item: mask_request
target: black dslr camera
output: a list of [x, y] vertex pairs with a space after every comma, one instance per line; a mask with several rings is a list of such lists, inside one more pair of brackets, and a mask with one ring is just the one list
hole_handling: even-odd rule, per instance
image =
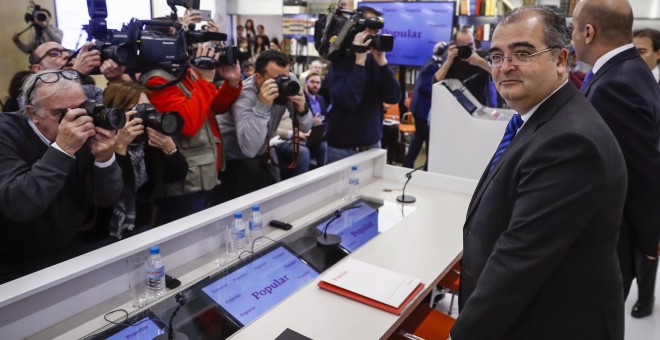
[[472, 48], [470, 44], [466, 44], [458, 46], [458, 57], [461, 59], [468, 59], [472, 54]]
[[[321, 17], [315, 24], [315, 46], [320, 56], [335, 62], [340, 56], [351, 51], [352, 42], [356, 34], [366, 29], [383, 29], [385, 20], [381, 17], [364, 18], [361, 11], [352, 12], [341, 9], [336, 9], [335, 11]], [[393, 36], [389, 35], [376, 35], [369, 38], [373, 40], [371, 47], [379, 51], [391, 51], [393, 47]]]
[[47, 9], [42, 9], [40, 5], [36, 4], [31, 0], [29, 5], [24, 16], [25, 23], [35, 23], [35, 21], [46, 21], [50, 17], [50, 13]]
[[85, 114], [93, 118], [93, 124], [97, 127], [109, 130], [118, 130], [124, 127], [126, 122], [125, 114], [123, 110], [111, 108], [106, 108], [103, 104], [94, 101], [87, 100], [79, 107], [86, 111]]
[[[173, 111], [165, 112], [161, 114], [154, 108], [152, 104], [143, 103], [137, 105], [135, 109], [136, 113], [132, 115], [130, 119], [141, 118], [143, 126], [152, 128], [168, 136], [172, 136], [180, 132], [180, 131], [183, 126], [183, 120], [179, 113], [180, 112]], [[142, 134], [135, 139], [134, 142], [143, 142], [147, 139], [146, 134]]]
[[275, 81], [278, 87], [279, 96], [274, 100], [274, 103], [280, 105], [286, 105], [288, 100], [288, 96], [294, 96], [299, 94], [301, 88], [298, 82], [286, 75], [279, 75], [275, 77]]

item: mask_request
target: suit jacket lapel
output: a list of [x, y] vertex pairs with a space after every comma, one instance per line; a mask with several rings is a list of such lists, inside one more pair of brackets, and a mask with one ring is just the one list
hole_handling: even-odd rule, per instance
[[626, 60], [638, 57], [638, 52], [634, 48], [630, 48], [616, 55], [605, 63], [591, 78], [585, 86], [580, 89], [580, 93], [585, 94], [583, 95], [588, 96], [590, 88], [611, 68], [615, 65]]
[[551, 119], [560, 108], [572, 97], [577, 94], [577, 89], [570, 81], [560, 89], [543, 103], [517, 133], [515, 137], [504, 153], [496, 164], [492, 171], [488, 171], [488, 165], [482, 176], [469, 205], [466, 221], [466, 226], [479, 203], [483, 194], [493, 178], [515, 150], [525, 143], [537, 130], [541, 126]]

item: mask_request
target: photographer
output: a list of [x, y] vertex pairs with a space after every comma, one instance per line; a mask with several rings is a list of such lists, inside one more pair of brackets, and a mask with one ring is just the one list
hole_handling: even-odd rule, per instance
[[[243, 90], [231, 109], [230, 114], [219, 117], [219, 122], [224, 138], [227, 169], [221, 176], [222, 183], [219, 201], [225, 201], [259, 189], [274, 183], [279, 180], [278, 172], [271, 162], [268, 147], [269, 140], [275, 136], [279, 124], [287, 109], [292, 119], [296, 114], [300, 131], [307, 133], [312, 125], [312, 117], [307, 107], [303, 93], [290, 70], [288, 56], [276, 51], [264, 51], [255, 62], [255, 74], [245, 80]], [[298, 85], [296, 94], [281, 92], [285, 90], [294, 89]]]
[[78, 75], [74, 70], [58, 71], [41, 71], [28, 77], [24, 82], [23, 91], [26, 95], [26, 108], [24, 112], [6, 113], [0, 116], [0, 179], [0, 222], [4, 229], [3, 236], [0, 240], [0, 284], [78, 255], [78, 241], [79, 232], [93, 226], [96, 218], [96, 207], [114, 205], [122, 189], [121, 171], [115, 161], [114, 150], [116, 138], [115, 132], [97, 126], [90, 112], [80, 108], [86, 99], [78, 80]]
[[[109, 85], [104, 91], [104, 106], [126, 110], [126, 126], [117, 132], [117, 140], [115, 151], [118, 163], [122, 169], [124, 188], [120, 199], [114, 207], [109, 225], [110, 235], [121, 239], [123, 231], [143, 226], [154, 226], [150, 217], [161, 212], [156, 209], [164, 195], [164, 184], [183, 181], [187, 175], [188, 164], [182, 154], [178, 151], [173, 139], [164, 132], [171, 134], [174, 125], [172, 121], [174, 113], [160, 113], [155, 111], [147, 98], [148, 90], [139, 84], [131, 82], [119, 82]], [[160, 121], [155, 123], [154, 116], [149, 117], [144, 114], [158, 115]], [[166, 119], [170, 119], [167, 123], [169, 131], [162, 131]]]
[[440, 81], [453, 78], [463, 81], [465, 86], [482, 104], [486, 105], [497, 106], [490, 97], [490, 94], [497, 95], [489, 88], [490, 80], [490, 73], [491, 69], [488, 65], [485, 59], [480, 56], [476, 53], [474, 44], [475, 42], [472, 34], [467, 28], [461, 28], [455, 33], [453, 42], [448, 48], [444, 63], [435, 74], [435, 80]]
[[[202, 69], [191, 65], [185, 72], [185, 77], [175, 85], [153, 90], [149, 97], [154, 106], [159, 112], [178, 111], [183, 119], [183, 127], [180, 135], [174, 137], [178, 150], [185, 156], [188, 163], [188, 174], [185, 180], [165, 185], [165, 197], [157, 225], [164, 224], [210, 207], [212, 191], [216, 187], [218, 172], [222, 169], [223, 144], [215, 115], [226, 112], [241, 92], [240, 67], [236, 62], [234, 65], [222, 65], [213, 69]], [[175, 79], [173, 75], [163, 70], [156, 69], [141, 75], [140, 81], [152, 88]], [[196, 58], [203, 57], [211, 57], [218, 62], [219, 56], [214, 47], [204, 47], [200, 43], [195, 54]], [[217, 71], [225, 80], [219, 91], [213, 81]]]
[[[371, 148], [380, 148], [380, 141], [382, 137], [383, 103], [397, 104], [401, 95], [401, 89], [393, 73], [388, 67], [385, 53], [369, 47], [373, 40], [367, 38], [378, 33], [379, 29], [366, 29], [356, 34], [352, 42], [352, 48], [354, 52], [346, 54], [332, 64], [328, 76], [330, 87], [332, 107], [326, 118], [327, 126], [326, 138], [328, 143], [327, 161], [330, 163]], [[382, 14], [371, 7], [359, 7], [356, 11], [366, 19], [378, 17]]]
[[50, 11], [32, 3], [25, 16], [26, 23], [32, 23], [28, 28], [34, 28], [34, 32], [30, 33], [28, 43], [25, 43], [20, 40], [20, 35], [27, 31], [27, 29], [13, 34], [12, 39], [16, 46], [25, 53], [28, 54], [35, 50], [41, 44], [51, 41], [61, 43], [63, 36], [63, 31], [52, 25], [50, 23], [51, 16]]

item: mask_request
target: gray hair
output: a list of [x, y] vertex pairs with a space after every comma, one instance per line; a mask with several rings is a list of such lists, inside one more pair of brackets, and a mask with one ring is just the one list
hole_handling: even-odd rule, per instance
[[[25, 105], [29, 105], [33, 106], [39, 115], [43, 117], [43, 115], [39, 113], [39, 104], [41, 100], [48, 98], [59, 92], [64, 92], [78, 89], [83, 90], [79, 81], [74, 79], [68, 79], [61, 75], [57, 81], [52, 83], [46, 83], [39, 80], [40, 76], [46, 73], [52, 73], [60, 70], [42, 70], [36, 73], [30, 75], [23, 81], [22, 92], [24, 97]], [[41, 95], [37, 96], [39, 89], [43, 89], [39, 94]], [[29, 94], [29, 98], [25, 97]]]
[[[506, 13], [500, 20], [498, 25], [504, 25], [516, 22], [531, 13], [540, 16], [543, 21], [544, 31], [544, 41], [548, 47], [556, 47], [569, 48], [571, 40], [571, 35], [572, 33], [566, 23], [566, 19], [547, 6], [539, 5], [531, 5], [533, 6], [518, 7]], [[557, 51], [553, 51], [553, 56], [557, 55]]]

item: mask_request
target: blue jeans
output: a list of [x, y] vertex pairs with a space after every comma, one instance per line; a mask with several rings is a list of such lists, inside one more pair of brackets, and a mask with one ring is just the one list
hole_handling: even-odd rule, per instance
[[158, 198], [155, 202], [157, 209], [156, 226], [158, 226], [187, 216], [194, 213], [204, 210], [210, 206], [213, 190], [207, 190], [178, 196], [174, 196]]
[[327, 162], [327, 151], [328, 149], [327, 142], [323, 141], [318, 143], [311, 146], [306, 146], [309, 150], [311, 158], [316, 160], [316, 167], [324, 166]]
[[423, 143], [426, 143], [427, 149], [427, 157], [428, 159], [429, 137], [429, 132], [430, 128], [426, 119], [415, 117], [415, 132], [412, 140], [409, 147], [408, 152], [405, 157], [403, 163], [403, 167], [412, 168], [414, 167], [414, 162], [418, 155], [421, 149]]
[[[329, 164], [347, 157], [351, 156], [360, 152], [357, 148], [336, 148], [328, 145], [327, 159], [327, 163]], [[380, 140], [379, 142], [369, 146], [364, 150], [369, 149], [380, 148], [381, 146]]]
[[[310, 159], [310, 151], [304, 144], [300, 144], [299, 153], [296, 167], [292, 171], [293, 176], [301, 174], [309, 171]], [[277, 154], [279, 165], [287, 165], [291, 163], [293, 158], [293, 154], [292, 143], [289, 141], [275, 145], [275, 149]]]

